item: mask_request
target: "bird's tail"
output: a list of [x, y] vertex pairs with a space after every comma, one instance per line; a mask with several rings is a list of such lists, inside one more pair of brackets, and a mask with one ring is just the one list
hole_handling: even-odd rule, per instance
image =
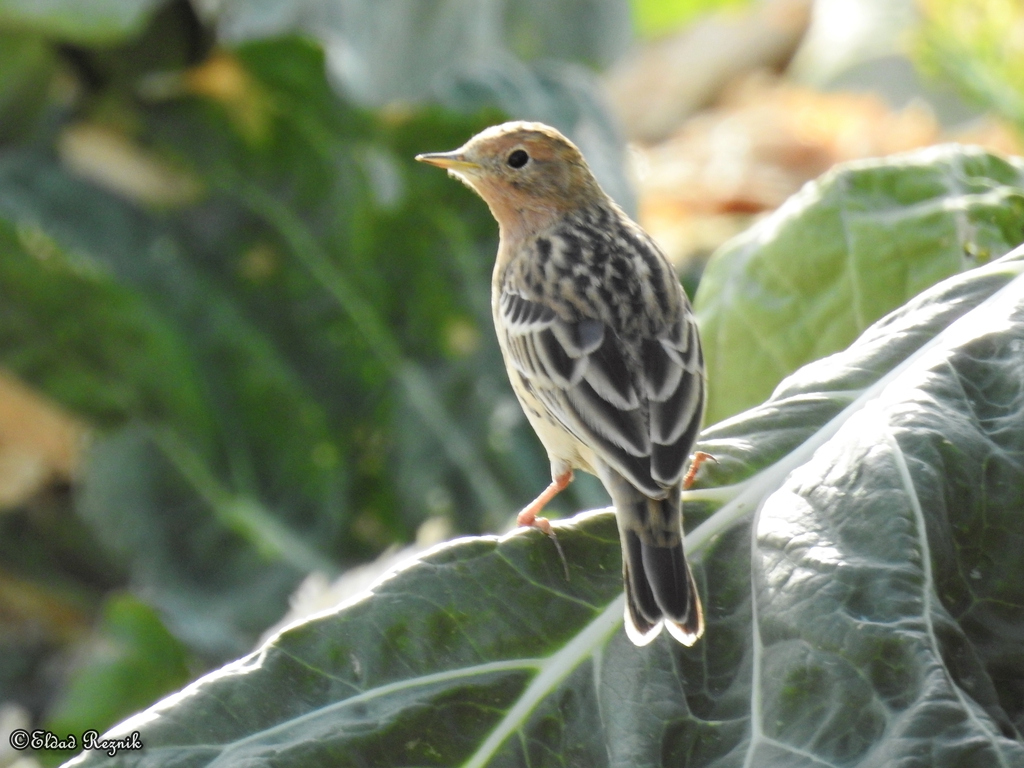
[[684, 553], [682, 535], [681, 499], [678, 488], [674, 489], [664, 499], [651, 499], [623, 482], [613, 493], [623, 553], [623, 571], [626, 596], [625, 624], [627, 634], [634, 644], [642, 646], [652, 641], [664, 625], [673, 637], [684, 645], [692, 646], [704, 632], [703, 612], [697, 588]]

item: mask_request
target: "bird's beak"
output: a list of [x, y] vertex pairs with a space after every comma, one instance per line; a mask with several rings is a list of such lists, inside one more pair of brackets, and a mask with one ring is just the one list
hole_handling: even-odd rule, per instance
[[454, 151], [443, 153], [435, 153], [419, 154], [414, 158], [418, 161], [453, 171], [471, 171], [480, 168], [480, 165], [467, 159], [458, 149]]

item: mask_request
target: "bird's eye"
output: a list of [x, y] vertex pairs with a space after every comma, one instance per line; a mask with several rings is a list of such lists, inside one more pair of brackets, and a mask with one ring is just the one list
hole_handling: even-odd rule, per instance
[[516, 149], [507, 157], [507, 164], [514, 169], [519, 169], [526, 165], [529, 159], [527, 152], [521, 149]]

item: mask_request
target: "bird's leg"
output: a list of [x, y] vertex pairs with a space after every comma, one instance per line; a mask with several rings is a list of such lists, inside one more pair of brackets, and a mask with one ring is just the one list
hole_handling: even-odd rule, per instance
[[549, 501], [568, 486], [573, 479], [573, 473], [571, 469], [553, 478], [550, 485], [533, 501], [520, 512], [517, 517], [517, 525], [537, 528], [546, 534], [554, 543], [564, 567], [567, 580], [569, 580], [569, 569], [564, 553], [549, 520], [539, 515]]
[[573, 479], [573, 470], [568, 470], [562, 474], [555, 477], [549, 486], [533, 501], [520, 512], [517, 517], [518, 526], [535, 527], [552, 537], [553, 533], [549, 519], [537, 516], [554, 497], [568, 486]]
[[701, 465], [706, 461], [710, 460], [717, 463], [713, 455], [702, 451], [696, 451], [693, 456], [693, 460], [689, 469], [683, 479], [682, 488], [685, 490], [690, 488]]

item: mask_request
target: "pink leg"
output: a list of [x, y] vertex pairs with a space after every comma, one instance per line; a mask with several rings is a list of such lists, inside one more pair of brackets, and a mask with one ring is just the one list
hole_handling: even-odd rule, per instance
[[550, 536], [554, 536], [549, 519], [537, 516], [552, 499], [569, 485], [573, 478], [573, 474], [570, 470], [553, 479], [552, 483], [533, 501], [518, 514], [517, 521], [518, 526], [535, 527]]
[[690, 488], [701, 465], [706, 461], [710, 460], [716, 463], [718, 462], [711, 454], [701, 451], [696, 451], [693, 456], [693, 460], [689, 469], [683, 479], [682, 487], [684, 490]]
[[573, 478], [573, 471], [569, 470], [555, 478], [552, 482], [538, 497], [520, 512], [517, 518], [517, 525], [537, 528], [546, 534], [553, 542], [564, 567], [566, 580], [570, 580], [568, 564], [563, 551], [549, 520], [538, 516], [548, 502], [569, 485]]

